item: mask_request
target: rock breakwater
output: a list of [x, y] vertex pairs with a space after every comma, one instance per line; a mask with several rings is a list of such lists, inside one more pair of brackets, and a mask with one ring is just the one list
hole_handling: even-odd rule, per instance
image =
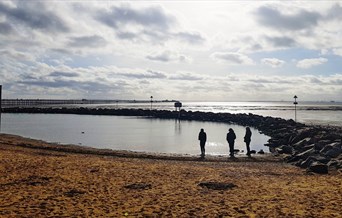
[[290, 120], [272, 117], [265, 117], [253, 114], [241, 114], [219, 113], [192, 111], [180, 110], [182, 111], [156, 110], [132, 109], [116, 109], [94, 108], [34, 108], [18, 108], [7, 108], [3, 109], [3, 113], [41, 113], [64, 114], [105, 115], [128, 116], [137, 116], [150, 117], [162, 119], [176, 119], [183, 120], [206, 121], [227, 123], [253, 127], [257, 128], [260, 132], [271, 137], [267, 145], [277, 155], [283, 155], [286, 161], [295, 165], [316, 173], [327, 173], [332, 169], [342, 170], [342, 128], [338, 127], [322, 126], [310, 126]]

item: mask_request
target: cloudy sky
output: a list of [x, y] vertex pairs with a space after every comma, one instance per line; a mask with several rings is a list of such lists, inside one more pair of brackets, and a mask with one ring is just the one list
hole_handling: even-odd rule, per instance
[[3, 98], [40, 98], [135, 99], [144, 100], [153, 95], [155, 99], [167, 99], [209, 101], [230, 101], [293, 100], [293, 95], [298, 95], [301, 100], [329, 100], [342, 101], [342, 3], [331, 1], [216, 1], [136, 1], [132, 2], [106, 1], [2, 1], [0, 3], [0, 82], [3, 86]]

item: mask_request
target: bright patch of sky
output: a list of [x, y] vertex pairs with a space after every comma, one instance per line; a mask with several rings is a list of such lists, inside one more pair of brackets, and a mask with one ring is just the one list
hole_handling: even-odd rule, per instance
[[4, 98], [81, 98], [120, 99], [148, 99], [152, 95], [157, 99], [216, 101], [292, 100], [294, 95], [300, 96], [301, 100], [328, 100], [342, 101], [342, 25], [342, 3], [337, 1], [195, 1], [56, 1], [0, 1], [0, 75]]

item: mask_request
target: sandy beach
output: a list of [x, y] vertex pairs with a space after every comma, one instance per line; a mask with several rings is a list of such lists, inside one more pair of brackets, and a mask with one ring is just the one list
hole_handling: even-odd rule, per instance
[[[302, 169], [283, 162], [278, 158], [270, 156], [259, 156], [252, 158], [243, 157], [230, 160], [224, 157], [218, 158], [212, 157], [202, 162], [196, 157], [179, 157], [151, 155], [145, 155], [128, 152], [99, 151], [75, 146], [54, 145], [41, 141], [24, 138], [16, 136], [0, 134], [0, 217], [152, 217], [303, 217], [342, 217], [342, 171], [333, 171], [326, 175], [320, 175], [309, 173]], [[218, 190], [198, 184], [208, 182], [224, 184], [233, 184], [233, 187], [222, 190]]]

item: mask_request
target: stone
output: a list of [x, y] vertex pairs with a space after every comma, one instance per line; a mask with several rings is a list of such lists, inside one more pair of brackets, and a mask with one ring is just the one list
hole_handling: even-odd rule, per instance
[[276, 149], [277, 150], [279, 154], [292, 154], [293, 150], [293, 148], [291, 146], [287, 145], [282, 145], [282, 146]]
[[342, 149], [337, 147], [333, 147], [333, 148], [329, 150], [325, 153], [325, 157], [326, 156], [334, 158], [338, 157], [342, 152]]
[[227, 183], [211, 182], [202, 182], [198, 184], [199, 186], [209, 188], [207, 189], [220, 190], [226, 190], [231, 189], [238, 186], [234, 185], [236, 184], [231, 183]]
[[261, 150], [256, 153], [260, 154], [264, 154], [266, 153], [262, 150], [264, 149], [259, 149]]
[[300, 161], [295, 165], [300, 167], [302, 168], [306, 168], [310, 167], [312, 163], [316, 161], [317, 160], [313, 157], [309, 156], [306, 160], [302, 161]]
[[124, 188], [131, 189], [151, 189], [152, 187], [152, 185], [151, 184], [139, 183], [135, 183], [131, 184], [124, 186]]
[[320, 153], [324, 154], [333, 148], [334, 147], [330, 145], [326, 145], [325, 147], [324, 145], [324, 148], [320, 150]]
[[300, 159], [304, 159], [308, 158], [308, 157], [313, 155], [314, 153], [315, 155], [315, 151], [314, 148], [312, 148], [308, 150], [298, 154], [296, 156], [300, 157]]
[[328, 172], [328, 166], [325, 164], [318, 162], [313, 162], [308, 169], [309, 172], [312, 172], [320, 174], [327, 174]]

